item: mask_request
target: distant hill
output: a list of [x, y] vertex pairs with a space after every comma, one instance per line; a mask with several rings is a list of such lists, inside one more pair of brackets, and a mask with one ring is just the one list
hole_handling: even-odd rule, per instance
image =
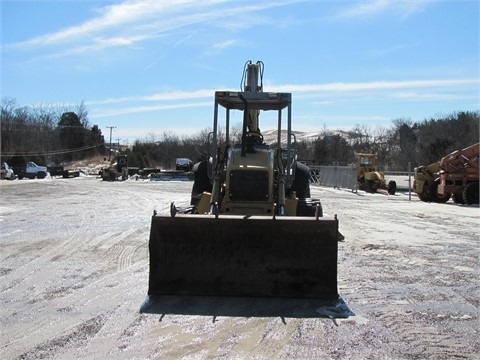
[[[303, 141], [312, 142], [316, 140], [324, 135], [325, 131], [321, 131], [309, 132], [296, 131], [292, 131], [296, 138], [297, 142]], [[268, 144], [277, 143], [277, 130], [267, 130], [262, 132], [263, 138], [264, 136], [264, 141]], [[338, 135], [345, 136], [345, 132], [341, 131], [332, 131], [328, 130], [328, 135]], [[282, 142], [286, 142], [287, 130], [282, 130]]]

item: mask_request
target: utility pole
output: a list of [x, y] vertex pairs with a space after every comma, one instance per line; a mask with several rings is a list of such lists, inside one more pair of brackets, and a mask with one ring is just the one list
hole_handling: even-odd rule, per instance
[[112, 144], [112, 130], [117, 127], [113, 126], [107, 126], [106, 128], [110, 129], [110, 139], [109, 156], [109, 161], [111, 160], [111, 156]]

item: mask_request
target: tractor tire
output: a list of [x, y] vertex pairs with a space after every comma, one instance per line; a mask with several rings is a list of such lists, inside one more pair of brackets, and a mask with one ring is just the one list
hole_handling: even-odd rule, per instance
[[310, 198], [310, 169], [307, 165], [297, 162], [295, 172], [295, 177], [290, 188], [291, 189], [287, 189], [286, 196], [290, 196], [289, 195], [291, 191], [295, 191], [298, 198], [301, 199], [305, 199]]
[[446, 194], [438, 194], [437, 189], [440, 182], [440, 179], [436, 179], [430, 189], [432, 201], [436, 202], [437, 203], [445, 203], [451, 198], [450, 193]]
[[212, 192], [212, 185], [208, 176], [208, 163], [206, 159], [194, 165], [193, 169], [194, 177], [194, 181], [191, 194], [191, 205], [197, 205], [198, 201], [197, 196], [205, 192]]
[[[429, 202], [433, 201], [431, 199], [429, 188], [426, 182], [423, 187], [421, 192], [417, 192], [417, 195], [420, 200], [424, 202]], [[414, 189], [416, 189], [416, 185], [414, 185]]]
[[454, 203], [459, 204], [464, 204], [463, 193], [461, 192], [456, 192], [452, 194], [452, 196]]
[[364, 184], [365, 188], [365, 191], [372, 194], [377, 192], [377, 187], [374, 180], [366, 180]]
[[390, 180], [392, 181], [389, 181], [388, 186], [388, 194], [393, 195], [396, 193], [397, 187], [396, 182], [394, 180]]
[[418, 198], [422, 201], [425, 202], [431, 202], [430, 198], [429, 198], [425, 192], [420, 192], [422, 193], [417, 193]]
[[37, 171], [36, 178], [39, 179], [44, 179], [46, 177], [46, 173], [43, 171], [39, 171], [38, 173]]
[[462, 194], [464, 203], [468, 205], [475, 204], [479, 204], [479, 183], [478, 181], [475, 181], [468, 183], [463, 190]]

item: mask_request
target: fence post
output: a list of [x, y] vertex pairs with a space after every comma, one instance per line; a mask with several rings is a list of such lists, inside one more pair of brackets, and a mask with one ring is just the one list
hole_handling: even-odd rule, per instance
[[407, 167], [408, 175], [409, 192], [409, 201], [411, 201], [411, 162], [408, 162], [408, 169]]

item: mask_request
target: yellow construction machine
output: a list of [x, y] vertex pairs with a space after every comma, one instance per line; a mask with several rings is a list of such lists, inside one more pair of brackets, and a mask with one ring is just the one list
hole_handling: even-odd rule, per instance
[[445, 203], [451, 198], [458, 204], [479, 204], [479, 180], [480, 176], [479, 169], [480, 143], [477, 143], [460, 150], [457, 150], [444, 157], [439, 161], [426, 166], [415, 167], [414, 189], [420, 200], [427, 202]]
[[117, 155], [116, 158], [111, 160], [108, 166], [105, 167], [100, 170], [100, 175], [103, 181], [114, 181], [119, 180], [124, 181], [128, 178], [127, 155]]
[[414, 183], [413, 188], [420, 200], [426, 202], [430, 202], [445, 203], [450, 199], [451, 195], [450, 193], [446, 194], [440, 194], [437, 192], [437, 188], [440, 183], [440, 178], [439, 173], [441, 169], [440, 166], [440, 161], [436, 162], [425, 166], [426, 165], [419, 166], [415, 168]]
[[[215, 91], [213, 130], [210, 134], [207, 159], [194, 165], [194, 181], [190, 206], [181, 208], [171, 203], [170, 214], [154, 214], [151, 220], [151, 229], [149, 242], [150, 268], [148, 294], [275, 297], [336, 299], [338, 295], [337, 284], [337, 253], [339, 234], [337, 217], [324, 218], [320, 200], [310, 198], [309, 168], [296, 161], [295, 137], [291, 129], [291, 93], [263, 92], [263, 62], [245, 64], [242, 91]], [[277, 113], [277, 139], [275, 146], [265, 144], [259, 126], [260, 114], [268, 111]], [[241, 140], [235, 142], [230, 136], [230, 114], [241, 112], [243, 120]], [[218, 125], [221, 114], [225, 117], [225, 125]], [[282, 133], [284, 125], [288, 130]]]
[[391, 180], [387, 183], [383, 172], [378, 171], [377, 166], [377, 158], [376, 154], [370, 153], [355, 153], [356, 161], [356, 167], [358, 187], [361, 190], [371, 193], [375, 193], [378, 189], [387, 190], [388, 194], [394, 195], [398, 186], [395, 181]]

